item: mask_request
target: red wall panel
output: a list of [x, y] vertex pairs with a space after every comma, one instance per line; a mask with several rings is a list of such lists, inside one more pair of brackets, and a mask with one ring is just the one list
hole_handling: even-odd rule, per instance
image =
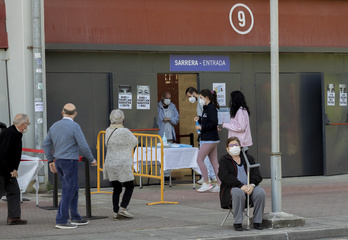
[[[227, 0], [212, 1], [208, 0], [130, 0], [126, 1], [116, 0], [58, 0], [45, 0], [45, 21], [46, 43], [112, 44], [161, 45], [210, 46], [269, 46], [270, 34], [269, 0], [244, 0], [240, 1], [248, 6], [253, 13], [255, 21], [253, 29], [246, 35], [239, 34], [232, 29], [229, 20], [229, 12], [232, 6], [238, 2]], [[280, 46], [293, 47], [348, 47], [348, 13], [348, 1], [330, 0], [280, 0], [279, 5]]]
[[0, 49], [7, 49], [8, 47], [8, 39], [6, 29], [6, 12], [4, 0], [0, 0]]

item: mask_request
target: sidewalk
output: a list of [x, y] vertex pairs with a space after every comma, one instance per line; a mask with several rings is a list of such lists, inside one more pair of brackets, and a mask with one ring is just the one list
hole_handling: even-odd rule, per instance
[[[54, 229], [56, 210], [43, 210], [35, 206], [35, 196], [31, 194], [24, 194], [23, 197], [31, 199], [22, 203], [22, 217], [30, 222], [25, 226], [6, 226], [6, 220], [7, 210], [5, 201], [0, 201], [0, 239], [78, 239], [136, 239], [231, 239], [255, 239], [270, 240], [275, 239], [279, 240], [286, 239], [318, 239], [348, 236], [348, 209], [347, 205], [348, 193], [348, 175], [292, 178], [286, 178], [282, 180], [282, 211], [304, 217], [306, 221], [305, 227], [274, 229], [254, 230], [239, 232], [233, 231], [233, 220], [231, 216], [223, 227], [219, 227], [228, 210], [220, 209], [218, 193], [199, 193], [192, 189], [192, 184], [177, 184], [170, 188], [165, 186], [164, 200], [180, 202], [176, 205], [172, 204], [155, 205], [149, 206], [145, 203], [160, 201], [160, 185], [145, 186], [142, 190], [136, 187], [128, 211], [136, 216], [133, 220], [112, 220], [113, 210], [112, 212], [111, 194], [92, 194], [92, 216], [105, 216], [106, 218], [90, 221], [89, 225], [69, 230]], [[266, 207], [265, 212], [271, 212], [271, 181], [267, 179], [261, 183], [267, 194]], [[52, 206], [52, 196], [47, 194], [40, 194], [39, 206]], [[85, 198], [83, 189], [81, 189], [79, 203], [80, 214], [85, 216]]]

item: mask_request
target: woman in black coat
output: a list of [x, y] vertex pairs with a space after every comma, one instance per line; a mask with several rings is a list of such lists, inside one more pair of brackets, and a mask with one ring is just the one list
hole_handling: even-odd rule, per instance
[[[261, 175], [258, 168], [250, 168], [250, 183], [248, 187], [247, 182], [247, 165], [244, 156], [241, 152], [241, 145], [239, 139], [236, 137], [230, 137], [226, 142], [226, 150], [229, 153], [220, 158], [218, 175], [221, 181], [220, 194], [221, 208], [227, 208], [232, 205], [234, 213], [234, 227], [236, 231], [242, 231], [243, 212], [246, 204], [246, 196], [249, 195], [254, 207], [253, 220], [255, 229], [262, 230], [262, 218], [265, 205], [265, 192], [262, 188], [258, 186], [262, 179]], [[248, 155], [247, 156], [250, 165], [255, 164], [255, 160], [252, 156]]]
[[202, 116], [194, 118], [194, 121], [198, 121], [199, 125], [195, 126], [196, 131], [201, 131], [200, 140], [200, 149], [197, 158], [197, 162], [202, 174], [203, 179], [204, 181], [201, 187], [196, 191], [201, 192], [205, 192], [210, 190], [212, 192], [220, 192], [220, 181], [217, 176], [217, 184], [214, 188], [209, 182], [208, 173], [207, 168], [203, 160], [208, 156], [214, 170], [216, 177], [218, 170], [217, 147], [220, 141], [217, 128], [218, 126], [218, 118], [217, 111], [220, 107], [217, 101], [217, 96], [215, 91], [211, 91], [208, 89], [203, 89], [200, 94], [200, 98], [199, 102], [203, 107], [203, 111]]

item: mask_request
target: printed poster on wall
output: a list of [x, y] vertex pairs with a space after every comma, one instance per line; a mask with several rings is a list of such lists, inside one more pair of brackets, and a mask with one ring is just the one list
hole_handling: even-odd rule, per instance
[[335, 106], [335, 84], [327, 84], [327, 105], [330, 106]]
[[213, 83], [213, 89], [217, 94], [217, 100], [220, 106], [226, 106], [226, 84], [224, 83]]
[[118, 108], [121, 109], [132, 109], [132, 95], [131, 86], [129, 85], [119, 85], [119, 91]]
[[339, 84], [339, 94], [340, 92], [339, 101], [339, 105], [342, 106], [347, 106], [347, 85], [345, 84]]
[[148, 110], [150, 109], [150, 86], [146, 85], [137, 85], [137, 109]]

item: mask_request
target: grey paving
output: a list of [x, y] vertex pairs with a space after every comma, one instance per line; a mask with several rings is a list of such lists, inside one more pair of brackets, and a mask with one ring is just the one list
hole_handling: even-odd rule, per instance
[[[199, 193], [192, 189], [192, 184], [177, 184], [170, 188], [166, 186], [164, 194], [164, 201], [177, 201], [179, 204], [163, 204], [150, 206], [145, 203], [160, 201], [160, 185], [146, 186], [142, 189], [136, 188], [128, 211], [135, 215], [135, 219], [112, 221], [112, 211], [111, 194], [98, 193], [92, 195], [92, 216], [103, 216], [107, 218], [90, 221], [89, 225], [69, 230], [54, 229], [56, 210], [43, 210], [35, 206], [35, 195], [24, 193], [24, 197], [32, 200], [23, 202], [22, 207], [23, 218], [29, 221], [28, 225], [20, 226], [6, 226], [6, 202], [0, 200], [0, 239], [70, 239], [150, 239], [248, 239], [268, 240], [277, 239], [327, 239], [334, 238], [339, 239], [348, 236], [348, 209], [347, 205], [348, 193], [348, 175], [341, 175], [337, 176], [324, 176], [293, 178], [286, 178], [282, 180], [282, 211], [306, 218], [305, 226], [296, 228], [266, 229], [259, 231], [253, 229], [249, 231], [237, 232], [233, 231], [233, 219], [229, 218], [222, 228], [220, 225], [227, 212], [219, 207], [218, 193]], [[267, 198], [265, 213], [271, 211], [271, 181], [267, 179], [260, 185], [266, 190]], [[40, 194], [39, 205], [43, 207], [52, 205], [52, 196], [48, 194]], [[85, 215], [85, 205], [84, 190], [80, 189], [79, 210], [81, 215]]]

